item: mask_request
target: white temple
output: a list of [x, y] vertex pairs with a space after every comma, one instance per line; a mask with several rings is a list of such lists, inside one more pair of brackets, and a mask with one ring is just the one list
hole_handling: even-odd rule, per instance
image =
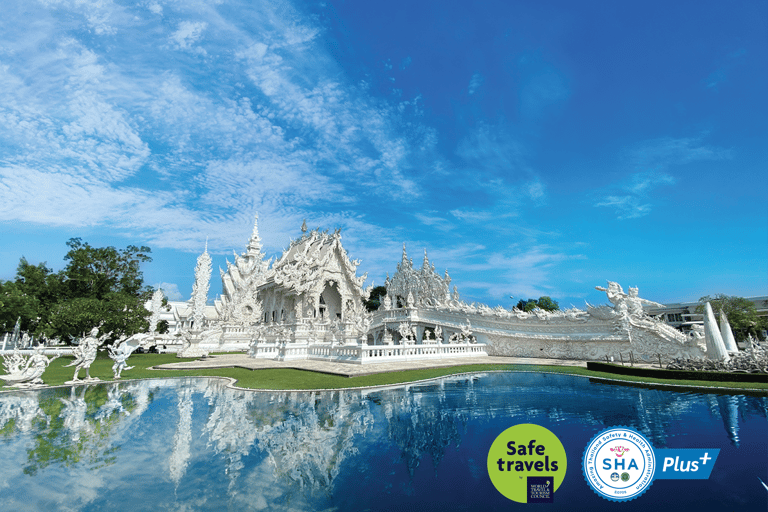
[[[340, 232], [307, 231], [304, 223], [300, 239], [293, 240], [277, 261], [266, 260], [258, 232], [258, 216], [245, 252], [227, 262], [227, 270], [220, 270], [224, 294], [215, 300], [214, 306], [205, 306], [199, 291], [207, 288], [211, 263], [206, 249], [196, 267], [195, 294], [190, 302], [172, 304], [173, 328], [185, 334], [184, 354], [195, 355], [214, 351], [247, 351], [251, 357], [281, 360], [315, 359], [363, 364], [390, 361], [483, 356], [490, 355], [594, 360], [623, 357], [651, 361], [710, 356], [721, 360], [721, 354], [712, 354], [704, 338], [690, 337], [649, 316], [644, 308], [660, 305], [639, 297], [637, 287], [625, 293], [618, 283], [611, 282], [603, 289], [612, 305], [550, 312], [537, 309], [532, 312], [462, 302], [455, 285], [451, 294], [449, 273], [440, 276], [425, 254], [421, 268], [415, 268], [405, 249], [395, 274], [385, 280], [387, 292], [378, 311], [369, 314], [363, 304], [370, 292], [362, 287], [367, 275], [357, 276], [358, 261], [350, 260], [342, 245]], [[172, 343], [174, 332], [165, 339]]]

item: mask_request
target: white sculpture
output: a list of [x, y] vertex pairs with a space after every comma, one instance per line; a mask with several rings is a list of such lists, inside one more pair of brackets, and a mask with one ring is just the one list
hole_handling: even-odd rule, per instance
[[73, 379], [66, 383], [75, 383], [80, 382], [78, 375], [79, 371], [84, 368], [86, 372], [85, 382], [101, 380], [95, 377], [91, 377], [89, 371], [90, 366], [96, 358], [99, 346], [111, 335], [111, 332], [98, 337], [99, 328], [95, 327], [91, 330], [90, 334], [81, 340], [79, 345], [72, 350], [76, 360], [64, 367], [76, 366], [76, 368]]
[[179, 358], [192, 358], [207, 357], [208, 351], [200, 347], [201, 342], [207, 346], [216, 345], [220, 342], [221, 329], [214, 328], [208, 329], [202, 332], [185, 330], [180, 333], [182, 340], [182, 346], [176, 355]]
[[354, 323], [354, 329], [362, 344], [366, 344], [368, 334], [372, 321], [372, 314], [367, 311], [363, 306], [359, 311], [355, 311], [353, 315]]
[[199, 256], [197, 262], [195, 269], [195, 280], [192, 293], [193, 327], [198, 330], [202, 330], [205, 317], [204, 309], [207, 303], [207, 297], [209, 289], [211, 269], [211, 258], [207, 251], [207, 240], [206, 243], [204, 253]]
[[157, 325], [159, 321], [164, 297], [162, 290], [158, 289], [153, 293], [150, 303], [150, 310], [151, 314], [149, 322], [149, 334], [155, 334], [157, 330]]
[[337, 345], [335, 344], [343, 345], [345, 344], [342, 325], [340, 321], [337, 319], [330, 323], [329, 330], [331, 337], [331, 341], [332, 345]]
[[391, 333], [389, 329], [385, 323], [384, 328], [384, 332], [382, 340], [383, 345], [393, 345], [394, 341]]
[[642, 305], [646, 305], [660, 308], [664, 308], [663, 304], [640, 298], [638, 287], [629, 287], [629, 293], [626, 297], [626, 299], [630, 316], [637, 317], [641, 317], [646, 316]]
[[114, 344], [108, 347], [109, 356], [114, 362], [112, 368], [114, 379], [120, 379], [122, 370], [129, 370], [133, 368], [132, 366], [127, 366], [127, 359], [140, 344], [137, 338], [132, 337], [126, 340], [119, 340]]
[[38, 345], [31, 356], [25, 357], [16, 350], [10, 357], [3, 356], [4, 361], [3, 365], [7, 375], [0, 376], [7, 384], [17, 387], [35, 387], [45, 385], [41, 377], [48, 365], [60, 355], [57, 350], [54, 356], [50, 359], [44, 355], [44, 345]]
[[730, 325], [726, 316], [723, 310], [721, 308], [720, 313], [720, 330], [723, 341], [727, 351], [733, 353], [738, 352], [738, 348]]
[[406, 345], [410, 345], [415, 344], [415, 334], [413, 329], [410, 323], [405, 322], [401, 322], [398, 327], [398, 331], [401, 337], [401, 344]]
[[707, 358], [718, 361], [727, 362], [730, 358], [727, 351], [720, 332], [717, 326], [712, 308], [709, 302], [705, 303], [704, 326], [707, 351]]
[[465, 325], [462, 326], [461, 335], [461, 341], [465, 343], [476, 343], [476, 339], [471, 330], [471, 324], [469, 320], [467, 320]]

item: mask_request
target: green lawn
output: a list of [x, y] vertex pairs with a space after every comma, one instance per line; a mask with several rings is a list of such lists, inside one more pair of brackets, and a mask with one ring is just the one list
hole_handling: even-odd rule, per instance
[[[768, 390], [768, 384], [696, 381], [681, 381], [618, 375], [592, 371], [577, 367], [526, 365], [507, 365], [473, 364], [433, 369], [401, 371], [356, 377], [346, 377], [292, 369], [271, 369], [251, 370], [239, 368], [229, 368], [190, 370], [151, 370], [150, 367], [168, 363], [191, 360], [178, 358], [173, 354], [133, 354], [128, 362], [135, 368], [122, 372], [123, 380], [168, 377], [197, 376], [212, 376], [229, 377], [237, 380], [237, 386], [252, 389], [335, 389], [398, 384], [469, 372], [496, 371], [525, 371], [570, 374], [615, 380], [630, 383], [661, 384], [711, 388], [749, 389]], [[72, 357], [62, 357], [53, 361], [43, 376], [45, 383], [52, 386], [61, 385], [73, 377], [75, 367], [63, 368], [72, 361]], [[101, 354], [91, 366], [90, 375], [104, 380], [112, 380], [112, 360]], [[81, 369], [80, 378], [85, 376]]]

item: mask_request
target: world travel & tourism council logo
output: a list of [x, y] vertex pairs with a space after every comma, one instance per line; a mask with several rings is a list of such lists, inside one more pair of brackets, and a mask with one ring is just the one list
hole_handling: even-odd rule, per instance
[[[632, 500], [643, 494], [656, 479], [708, 479], [720, 449], [655, 449], [644, 436], [632, 428], [620, 426], [604, 430], [596, 435], [587, 446], [583, 454], [582, 463], [583, 474], [587, 482], [596, 493], [606, 499], [619, 502]], [[656, 463], [661, 460], [661, 467]]]

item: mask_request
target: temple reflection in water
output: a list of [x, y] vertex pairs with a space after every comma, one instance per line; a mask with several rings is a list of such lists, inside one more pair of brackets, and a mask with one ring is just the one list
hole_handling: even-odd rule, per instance
[[[363, 391], [257, 392], [229, 389], [218, 379], [153, 380], [0, 394], [0, 438], [5, 461], [0, 488], [3, 507], [22, 510], [46, 507], [85, 510], [108, 509], [130, 500], [141, 508], [243, 509], [379, 509], [393, 503], [420, 503], [456, 510], [474, 503], [481, 492], [486, 508], [502, 507], [487, 479], [485, 461], [491, 441], [506, 428], [517, 423], [537, 423], [556, 433], [563, 443], [569, 458], [568, 476], [557, 496], [572, 494], [588, 505], [593, 497], [580, 474], [580, 456], [588, 440], [606, 426], [625, 425], [641, 431], [657, 447], [720, 447], [719, 467], [730, 469], [721, 479], [740, 478], [739, 497], [765, 475], [768, 399], [762, 396], [683, 393], [651, 388], [608, 385], [570, 376], [518, 373], [483, 373], [443, 378], [434, 382]], [[764, 489], [755, 488], [754, 500], [766, 499]], [[640, 500], [647, 506], [653, 502], [652, 490]], [[446, 506], [436, 506], [449, 496], [451, 500]]]

